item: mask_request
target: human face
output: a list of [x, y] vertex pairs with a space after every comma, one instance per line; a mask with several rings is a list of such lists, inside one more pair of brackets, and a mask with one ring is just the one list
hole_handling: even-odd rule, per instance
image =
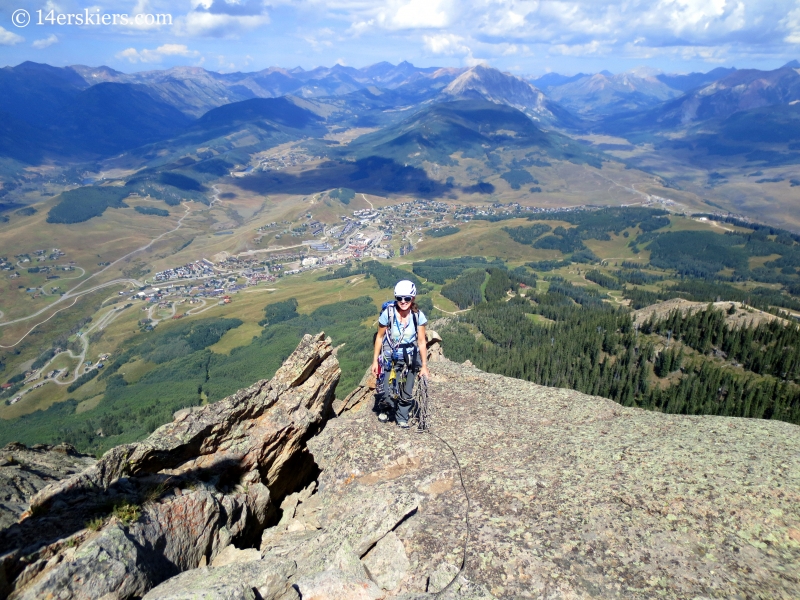
[[412, 303], [414, 298], [411, 296], [396, 296], [396, 300], [399, 304], [403, 304], [408, 305]]

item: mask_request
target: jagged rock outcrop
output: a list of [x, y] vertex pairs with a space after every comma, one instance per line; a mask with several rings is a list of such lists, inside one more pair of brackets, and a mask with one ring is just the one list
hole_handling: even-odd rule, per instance
[[88, 470], [42, 489], [32, 500], [28, 518], [0, 534], [0, 585], [15, 598], [39, 598], [54, 594], [64, 598], [139, 597], [165, 579], [210, 562], [231, 543], [246, 547], [258, 542], [262, 530], [278, 514], [275, 502], [313, 477], [316, 468], [304, 445], [332, 413], [333, 393], [341, 373], [328, 338], [308, 335], [270, 381], [262, 381], [212, 405], [177, 412], [174, 421], [161, 427], [143, 442], [115, 447]]
[[11, 443], [0, 450], [0, 531], [17, 522], [22, 513], [28, 508], [30, 498], [47, 485], [84, 470], [96, 462], [93, 457], [78, 453], [75, 448], [68, 444], [50, 445], [37, 444], [29, 448], [20, 443]]
[[[139, 519], [129, 523], [115, 517], [98, 533], [76, 532], [74, 548], [63, 540], [57, 552], [38, 551], [38, 577], [31, 562], [27, 583], [18, 585], [14, 597], [35, 597], [57, 589], [60, 597], [100, 598], [114, 577], [118, 588], [108, 598], [145, 595], [145, 599], [422, 599], [454, 582], [444, 598], [623, 598], [800, 597], [800, 427], [781, 422], [715, 417], [665, 415], [621, 406], [605, 399], [494, 375], [440, 358], [430, 361], [434, 427], [426, 434], [378, 423], [372, 408], [369, 378], [335, 408], [340, 416], [327, 422], [321, 432], [292, 446], [301, 456], [308, 448], [320, 472], [282, 497], [272, 493], [268, 468], [259, 467], [261, 482], [222, 489], [221, 477], [169, 492], [143, 505]], [[208, 406], [167, 426], [169, 443], [132, 450], [124, 456], [152, 457], [136, 464], [162, 464], [158, 473], [171, 475], [185, 464], [217, 465], [212, 455], [185, 456], [183, 463], [164, 468], [165, 456], [193, 440], [189, 423]], [[275, 403], [259, 417], [295, 427], [307, 419], [288, 409], [328, 394], [324, 383], [297, 405], [287, 397], [299, 397], [303, 385], [283, 387]], [[228, 442], [210, 443], [217, 451], [249, 456], [249, 429], [269, 430], [246, 420], [228, 424]], [[297, 366], [287, 370], [327, 382], [338, 368], [318, 337], [303, 343], [316, 349], [314, 370]], [[52, 489], [67, 497], [77, 487], [102, 486], [114, 466], [100, 464]], [[168, 563], [197, 566], [148, 589], [167, 548], [172, 548]], [[280, 384], [263, 383], [233, 396], [242, 402]], [[152, 528], [171, 519], [147, 554], [141, 550]], [[51, 491], [40, 492], [34, 505], [59, 510]], [[200, 540], [176, 554], [172, 531], [187, 531], [178, 538]], [[137, 482], [148, 476], [142, 470], [115, 481]], [[467, 532], [467, 514], [470, 532], [466, 549], [466, 572], [459, 574]], [[262, 509], [281, 519], [241, 516]], [[90, 579], [107, 587], [97, 591], [85, 583]], [[207, 550], [198, 558], [190, 552], [200, 545]], [[331, 396], [321, 403], [320, 423]], [[133, 555], [141, 561], [133, 566], [125, 562]]]

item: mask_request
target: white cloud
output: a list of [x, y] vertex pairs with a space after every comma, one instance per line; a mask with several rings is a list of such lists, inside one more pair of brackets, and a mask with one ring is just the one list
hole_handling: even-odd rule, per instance
[[391, 28], [402, 29], [429, 28], [442, 28], [447, 26], [450, 21], [448, 1], [444, 0], [410, 0], [398, 7], [393, 14], [389, 13], [387, 20]]
[[[147, 38], [132, 37], [118, 56], [134, 63], [174, 62], [183, 56], [187, 65], [202, 60], [198, 54], [158, 52], [160, 45], [200, 47], [192, 38], [240, 38], [241, 48], [227, 50], [226, 69], [234, 62], [239, 68], [285, 62], [285, 55], [327, 56], [318, 63], [328, 64], [339, 55], [355, 66], [381, 60], [425, 60], [454, 65], [469, 65], [486, 59], [504, 69], [516, 64], [522, 70], [543, 69], [546, 62], [577, 65], [581, 58], [616, 71], [612, 59], [655, 60], [665, 70], [669, 60], [693, 62], [695, 71], [701, 62], [760, 66], [792, 59], [800, 42], [800, 0], [607, 0], [600, 2], [589, 0], [86, 0], [106, 12], [125, 12], [129, 14], [172, 14], [173, 26], [116, 29], [117, 34], [147, 33]], [[40, 0], [43, 10], [74, 11], [76, 0]], [[10, 30], [0, 29], [0, 45], [20, 44], [25, 33], [6, 25]], [[31, 35], [25, 45], [28, 52], [54, 42], [49, 29], [38, 41]], [[59, 47], [67, 47], [77, 29], [56, 32]], [[208, 55], [209, 64], [215, 64], [215, 53]], [[244, 59], [246, 52], [255, 57], [251, 62]]]
[[40, 39], [33, 42], [32, 46], [37, 49], [43, 49], [48, 47], [58, 42], [58, 37], [54, 34], [52, 34], [46, 38]]
[[317, 51], [327, 49], [333, 47], [334, 43], [332, 38], [335, 38], [335, 32], [329, 28], [324, 28], [308, 34], [302, 37], [313, 49]]
[[479, 65], [490, 65], [486, 59], [476, 58], [470, 54], [462, 60], [464, 64], [469, 67], [473, 67]]
[[224, 72], [225, 71], [233, 71], [236, 69], [236, 65], [225, 56], [223, 55], [217, 55], [217, 61], [219, 66], [219, 70]]
[[8, 46], [12, 46], [25, 41], [23, 37], [5, 29], [0, 25], [0, 45]]
[[[455, 0], [387, 0], [379, 2], [360, 5], [357, 1], [352, 3], [345, 12], [351, 19], [350, 33], [356, 35], [380, 29], [397, 31], [419, 29], [443, 29], [453, 24], [456, 15]], [[327, 9], [336, 9], [335, 2], [326, 4]]]
[[265, 14], [241, 16], [237, 15], [221, 14], [195, 10], [176, 20], [176, 33], [189, 36], [210, 37], [234, 37], [245, 31], [252, 30], [269, 23], [269, 16]]
[[132, 47], [124, 50], [116, 54], [116, 58], [125, 59], [132, 63], [161, 63], [164, 57], [169, 56], [196, 57], [200, 52], [189, 50], [187, 46], [182, 44], [165, 44], [155, 49], [143, 49], [140, 51]]
[[62, 7], [51, 0], [47, 0], [44, 6], [42, 7], [43, 13], [49, 13], [50, 11], [54, 11], [57, 13], [65, 12]]
[[607, 54], [610, 52], [610, 48], [597, 40], [585, 44], [573, 45], [561, 44], [557, 44], [550, 47], [549, 53], [566, 56], [583, 56]]
[[[660, 26], [663, 32], [672, 36], [674, 42], [692, 43], [702, 46], [739, 37], [740, 41], [758, 37], [764, 24], [764, 17], [776, 23], [778, 14], [785, 14], [776, 7], [768, 10], [756, 3], [750, 3], [749, 8], [742, 0], [661, 0], [654, 9], [641, 15], [640, 22], [649, 31], [648, 40], [656, 43], [665, 36], [657, 34]], [[788, 0], [777, 0], [784, 5]]]
[[423, 35], [423, 41], [426, 49], [432, 54], [440, 56], [448, 56], [461, 57], [461, 61], [463, 65], [470, 67], [482, 64], [487, 64], [487, 60], [483, 58], [474, 58], [472, 49], [461, 36], [445, 33], [431, 35]]
[[783, 38], [787, 43], [794, 44], [800, 44], [800, 8], [796, 8], [787, 14], [787, 15], [781, 22], [781, 24], [786, 31], [787, 29], [787, 35]]
[[[776, 51], [786, 55], [793, 51], [787, 48], [776, 49], [777, 44], [800, 43], [800, 14], [800, 0], [772, 0], [765, 2], [738, 0], [611, 0], [600, 2], [588, 0], [188, 0], [194, 10], [184, 18], [183, 33], [189, 35], [232, 35], [263, 24], [257, 18], [252, 21], [225, 21], [220, 7], [227, 6], [231, 16], [242, 16], [231, 6], [252, 7], [259, 2], [267, 3], [282, 27], [287, 22], [298, 27], [293, 35], [306, 40], [314, 49], [334, 52], [346, 38], [374, 36], [378, 48], [388, 50], [391, 45], [410, 44], [409, 57], [421, 46], [425, 53], [443, 56], [467, 56], [464, 46], [484, 56], [508, 57], [524, 46], [535, 49], [538, 56], [548, 54], [578, 56], [583, 50], [595, 55], [618, 53], [655, 56], [677, 56], [670, 48], [695, 48], [699, 58], [705, 47], [740, 47], [735, 56], [767, 56]], [[326, 27], [334, 29], [340, 35], [327, 38], [314, 32]], [[519, 50], [516, 56], [532, 56], [531, 52]]]
[[349, 34], [355, 36], [359, 36], [364, 33], [370, 32], [376, 27], [374, 19], [368, 19], [370, 20], [360, 21], [352, 23], [348, 31]]
[[115, 56], [120, 59], [126, 59], [133, 63], [137, 62], [141, 62], [141, 54], [134, 48], [129, 48], [117, 53]]
[[443, 34], [429, 35], [422, 36], [426, 48], [432, 53], [438, 55], [447, 55], [447, 56], [471, 54], [471, 49], [465, 44], [462, 37], [454, 34], [442, 33]]

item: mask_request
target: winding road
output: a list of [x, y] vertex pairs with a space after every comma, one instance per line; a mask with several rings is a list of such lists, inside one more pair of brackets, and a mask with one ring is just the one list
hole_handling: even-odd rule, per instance
[[[98, 329], [102, 330], [109, 325], [123, 312], [124, 308], [111, 308], [108, 312], [103, 315], [99, 320], [95, 322], [85, 331], [79, 334], [76, 338], [81, 341], [82, 349], [81, 353], [77, 355], [70, 349], [60, 352], [52, 357], [48, 362], [39, 369], [39, 374], [46, 373], [51, 364], [60, 357], [66, 355], [77, 363], [73, 371], [72, 378], [61, 380], [55, 378], [32, 382], [34, 386], [38, 384], [47, 383], [53, 383], [60, 386], [69, 385], [73, 383], [82, 375], [81, 368], [85, 361], [89, 348], [89, 343], [88, 338], [91, 333]], [[33, 390], [33, 385], [19, 392], [16, 397], [21, 397]]]
[[124, 255], [100, 270], [92, 274], [66, 292], [53, 302], [40, 310], [27, 316], [0, 323], [0, 327], [3, 327], [36, 318], [61, 303], [73, 299], [72, 303], [57, 310], [45, 319], [32, 326], [18, 341], [11, 345], [0, 345], [0, 348], [13, 348], [23, 341], [27, 336], [39, 326], [53, 318], [56, 314], [73, 306], [80, 297], [106, 287], [127, 283], [136, 287], [141, 287], [142, 283], [135, 279], [123, 278], [113, 280], [82, 290], [78, 291], [85, 283], [103, 273], [123, 261], [138, 253], [146, 250], [166, 236], [180, 229], [184, 220], [191, 212], [191, 206], [184, 201], [185, 213], [178, 220], [176, 227], [161, 234], [146, 244]]
[[161, 319], [157, 319], [153, 317], [153, 311], [157, 312], [159, 308], [157, 304], [151, 305], [148, 310], [148, 318], [150, 319], [153, 326], [157, 325], [160, 321], [168, 319], [173, 317], [176, 313], [176, 308], [173, 302], [170, 306], [171, 313], [166, 317]]

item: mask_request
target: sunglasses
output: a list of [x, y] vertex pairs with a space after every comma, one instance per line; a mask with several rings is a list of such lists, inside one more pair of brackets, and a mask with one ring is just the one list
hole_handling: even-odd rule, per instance
[[415, 299], [414, 298], [413, 296], [396, 296], [395, 298], [397, 302], [411, 302]]

